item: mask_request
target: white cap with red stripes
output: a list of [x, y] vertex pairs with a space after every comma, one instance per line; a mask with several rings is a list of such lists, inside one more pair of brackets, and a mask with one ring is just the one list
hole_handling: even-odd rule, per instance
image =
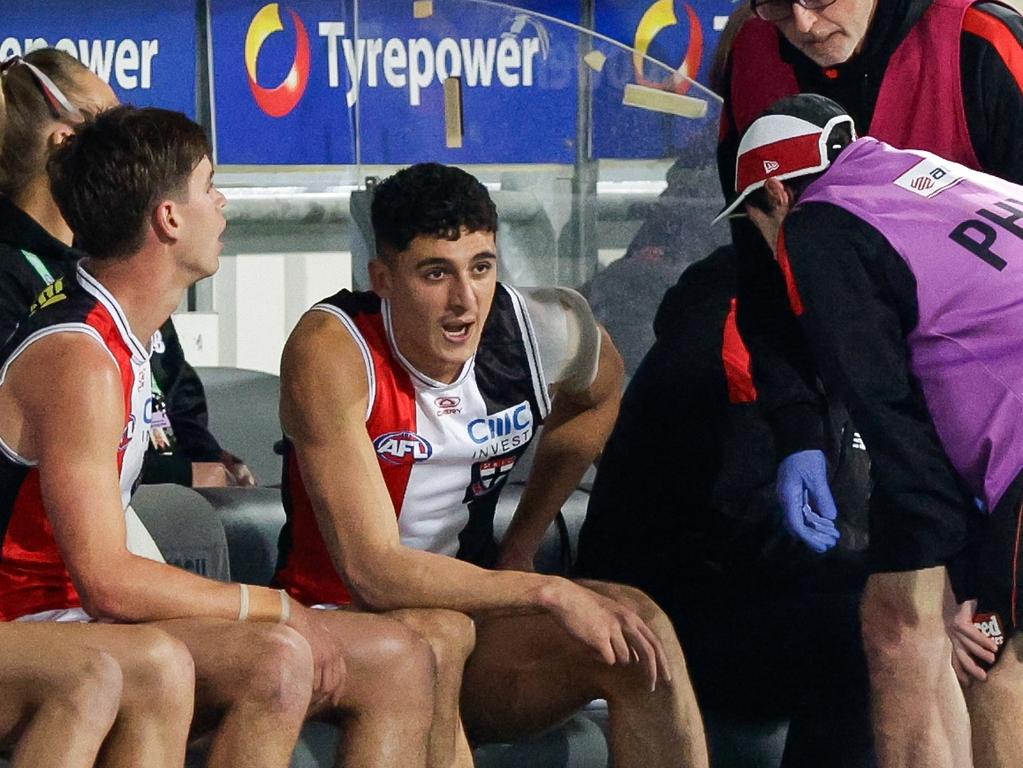
[[[722, 210], [714, 220], [714, 224], [733, 213], [751, 192], [762, 187], [770, 177], [783, 180], [820, 172], [828, 167], [839, 150], [857, 137], [852, 118], [834, 101], [815, 94], [801, 94], [781, 99], [749, 126], [742, 138], [737, 153], [735, 184], [737, 198]], [[848, 125], [849, 133], [838, 143], [832, 140], [833, 131], [839, 125]]]

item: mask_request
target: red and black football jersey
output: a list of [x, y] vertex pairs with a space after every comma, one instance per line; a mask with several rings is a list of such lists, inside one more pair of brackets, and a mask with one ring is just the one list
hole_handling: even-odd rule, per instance
[[[522, 293], [500, 282], [476, 352], [453, 383], [438, 382], [416, 370], [395, 345], [388, 302], [371, 293], [341, 292], [312, 308], [332, 315], [348, 329], [362, 351], [370, 386], [366, 426], [396, 513], [403, 545], [457, 557], [486, 567], [497, 558], [492, 522], [501, 487], [550, 409], [547, 377], [543, 370], [536, 330]], [[350, 602], [350, 596], [336, 572], [322, 538], [291, 445], [287, 444], [284, 465], [283, 494], [288, 520], [282, 535], [282, 554], [276, 580], [304, 604]]]
[[[76, 333], [105, 348], [120, 372], [124, 409], [124, 427], [118, 445], [110, 445], [111, 459], [117, 461], [123, 505], [127, 508], [147, 445], [152, 391], [150, 382], [149, 351], [131, 332], [128, 321], [114, 297], [79, 265], [75, 276], [58, 279], [40, 295], [31, 313], [0, 351], [0, 388], [10, 368], [31, 344], [55, 333]], [[0, 437], [0, 619], [9, 620], [39, 612], [80, 606], [80, 600], [57, 547], [41, 495], [38, 469], [33, 461], [19, 454]]]

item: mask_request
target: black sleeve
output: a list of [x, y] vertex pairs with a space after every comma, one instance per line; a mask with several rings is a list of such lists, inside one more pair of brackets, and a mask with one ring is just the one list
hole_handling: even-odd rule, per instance
[[191, 461], [218, 461], [222, 447], [208, 429], [208, 414], [204, 389], [194, 369], [187, 363], [172, 320], [168, 319], [160, 329], [165, 348], [163, 352], [153, 356], [153, 375], [166, 400], [168, 413], [179, 451]]
[[20, 254], [0, 245], [0, 346], [7, 340], [27, 313], [38, 294], [45, 286], [42, 280], [27, 270]]
[[822, 420], [823, 400], [816, 384], [816, 373], [813, 360], [798, 322], [790, 307], [783, 277], [777, 263], [760, 234], [749, 221], [737, 221], [733, 228], [733, 237], [738, 255], [737, 318], [739, 329], [751, 355], [752, 371], [762, 415], [771, 427], [779, 459], [805, 449], [824, 449]]
[[[797, 321], [789, 308], [783, 278], [770, 249], [754, 226], [746, 218], [731, 219], [733, 241], [738, 257], [737, 293], [738, 326], [751, 355], [753, 373], [761, 413], [772, 429], [779, 459], [800, 450], [824, 448], [822, 417], [823, 403], [817, 387], [814, 367]], [[722, 110], [722, 127], [717, 152], [719, 176], [725, 199], [731, 201], [735, 196], [734, 183], [735, 165], [739, 139], [731, 113], [730, 65], [726, 71], [725, 100]]]
[[788, 258], [804, 310], [800, 320], [826, 386], [845, 402], [870, 452], [875, 482], [871, 505], [875, 513], [897, 507], [900, 514], [936, 516], [946, 508], [960, 514], [965, 501], [962, 486], [938, 438], [920, 388], [909, 369], [905, 337], [917, 323], [916, 281], [899, 255], [879, 232], [839, 207], [812, 202], [787, 216], [784, 229]]
[[17, 327], [21, 319], [27, 314], [28, 306], [21, 304], [19, 293], [6, 275], [0, 272], [0, 346], [8, 339]]
[[984, 2], [970, 10], [974, 23], [969, 18], [961, 38], [961, 64], [964, 101], [970, 137], [982, 170], [1018, 184], [1023, 184], [1023, 142], [1019, 139], [1023, 126], [1023, 16], [1002, 4]]

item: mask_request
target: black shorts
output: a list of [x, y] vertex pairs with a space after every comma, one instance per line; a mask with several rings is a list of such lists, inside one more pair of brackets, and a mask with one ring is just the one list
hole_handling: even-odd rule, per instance
[[946, 565], [953, 588], [959, 601], [976, 598], [978, 603], [977, 613], [993, 613], [999, 616], [1009, 633], [1016, 628], [1023, 617], [1023, 542], [1020, 537], [1023, 526], [1023, 472], [1021, 472], [1006, 491], [997, 507], [988, 514], [967, 507], [959, 518], [939, 521], [904, 520], [896, 516], [875, 515], [871, 519], [870, 569], [874, 572], [902, 572]]

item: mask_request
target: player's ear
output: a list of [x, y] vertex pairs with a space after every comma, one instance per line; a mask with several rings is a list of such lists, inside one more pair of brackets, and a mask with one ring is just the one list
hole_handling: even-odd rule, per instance
[[382, 298], [389, 299], [393, 292], [393, 276], [390, 265], [384, 258], [379, 256], [368, 263], [368, 267], [372, 291]]
[[162, 242], [172, 241], [178, 239], [181, 225], [181, 213], [172, 199], [164, 199], [155, 206], [150, 217], [152, 228]]

